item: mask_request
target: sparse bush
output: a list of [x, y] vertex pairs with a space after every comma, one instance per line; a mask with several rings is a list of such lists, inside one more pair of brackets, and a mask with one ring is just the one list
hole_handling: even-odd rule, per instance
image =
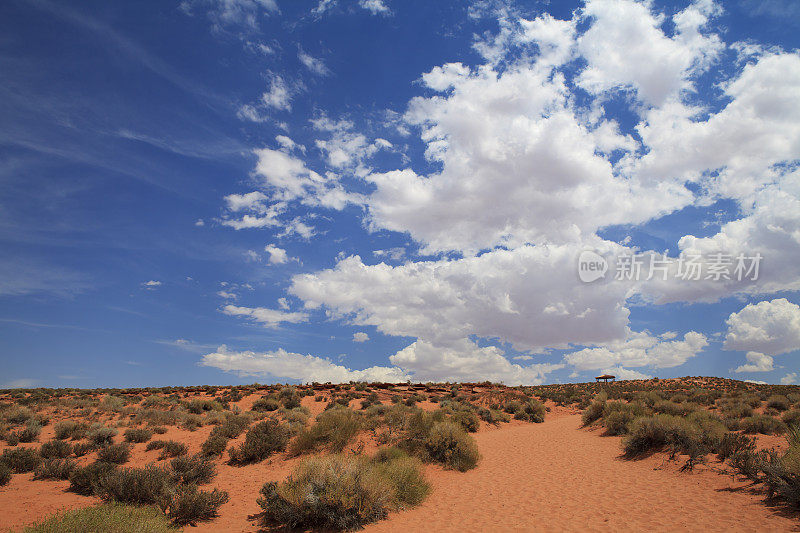
[[237, 448], [233, 447], [229, 449], [230, 460], [232, 464], [240, 465], [262, 461], [273, 453], [285, 450], [289, 439], [288, 427], [272, 419], [268, 419], [256, 424], [248, 430], [243, 443]]
[[348, 409], [342, 408], [336, 408], [325, 411], [318, 416], [314, 425], [307, 429], [302, 429], [290, 447], [290, 454], [295, 455], [312, 452], [322, 446], [327, 446], [331, 451], [340, 452], [348, 445], [357, 434], [361, 426], [358, 414]]
[[71, 420], [65, 420], [58, 422], [54, 425], [55, 437], [56, 439], [63, 440], [67, 439], [78, 440], [86, 436], [88, 429], [88, 425]]
[[[264, 485], [258, 503], [264, 510], [266, 524], [280, 524], [290, 528], [316, 528], [353, 529], [384, 518], [389, 511], [415, 505], [424, 498], [429, 489], [426, 482], [411, 458], [400, 458], [390, 461], [376, 462], [362, 456], [333, 455], [311, 458], [298, 465], [288, 480], [280, 484], [271, 482]], [[398, 491], [399, 479], [405, 480], [403, 490]], [[395, 481], [388, 478], [392, 475], [398, 476]], [[409, 471], [416, 467], [416, 474]]]
[[10, 467], [4, 463], [0, 462], [0, 486], [3, 486], [9, 483], [12, 478], [12, 471]]
[[497, 425], [502, 422], [509, 422], [510, 418], [507, 414], [499, 410], [495, 409], [488, 409], [484, 407], [480, 407], [477, 412], [478, 416], [483, 420], [490, 424]]
[[164, 514], [156, 507], [144, 507], [115, 504], [106, 504], [73, 510], [62, 511], [27, 528], [25, 533], [122, 533], [126, 532], [147, 533], [174, 533], [175, 531]]
[[10, 468], [14, 473], [20, 473], [31, 472], [41, 463], [42, 459], [37, 450], [30, 448], [5, 449], [0, 456], [0, 463], [4, 464]]
[[98, 453], [97, 460], [101, 462], [117, 464], [124, 464], [130, 459], [131, 451], [131, 445], [127, 443], [121, 443], [117, 444], [109, 445], [99, 449]]
[[198, 485], [208, 483], [213, 479], [216, 474], [214, 463], [201, 456], [195, 455], [190, 457], [176, 457], [170, 462], [170, 466], [179, 483]]
[[10, 423], [17, 424], [21, 424], [26, 422], [33, 417], [33, 412], [29, 408], [22, 406], [14, 406], [5, 417]]
[[126, 442], [133, 443], [143, 443], [149, 441], [152, 437], [154, 433], [150, 430], [145, 428], [132, 428], [124, 431], [124, 438]]
[[42, 444], [39, 450], [40, 455], [44, 458], [65, 458], [70, 456], [73, 450], [71, 445], [69, 443], [62, 440], [54, 440]]
[[787, 410], [791, 407], [791, 403], [786, 396], [778, 395], [773, 395], [768, 398], [766, 403], [766, 407], [777, 410], [782, 412]]
[[782, 417], [782, 421], [788, 426], [796, 426], [800, 427], [800, 409], [793, 409], [785, 412]]
[[582, 422], [584, 426], [586, 426], [602, 418], [608, 396], [604, 391], [597, 395], [585, 410], [582, 415]]
[[99, 446], [105, 446], [113, 443], [113, 439], [118, 433], [117, 429], [102, 426], [94, 423], [87, 433], [87, 437], [89, 441]]
[[29, 443], [37, 441], [39, 437], [42, 427], [37, 420], [32, 419], [27, 422], [26, 427], [18, 432], [18, 436], [19, 442], [25, 443]]
[[163, 504], [171, 496], [174, 486], [171, 475], [166, 469], [152, 465], [148, 465], [143, 468], [116, 468], [98, 476], [95, 493], [103, 499], [138, 505], [148, 505]]
[[34, 479], [51, 479], [64, 480], [68, 479], [77, 466], [74, 460], [56, 457], [52, 457], [43, 460], [34, 471]]
[[221, 455], [225, 450], [229, 441], [228, 438], [220, 434], [216, 434], [212, 431], [208, 438], [203, 443], [201, 446], [201, 453], [205, 456], [212, 457]]
[[269, 412], [276, 411], [280, 407], [280, 403], [275, 398], [263, 397], [255, 401], [250, 409], [254, 411]]
[[744, 419], [742, 421], [741, 427], [744, 433], [753, 434], [758, 433], [768, 435], [785, 433], [787, 427], [779, 420], [769, 416], [761, 415], [755, 415]]
[[178, 488], [174, 496], [170, 499], [167, 514], [172, 521], [179, 525], [193, 524], [201, 520], [209, 520], [215, 517], [220, 506], [229, 501], [228, 493], [217, 489], [210, 491], [198, 490], [194, 484]]
[[480, 456], [475, 442], [460, 426], [448, 421], [441, 421], [433, 424], [425, 441], [425, 448], [431, 459], [442, 464], [446, 467], [458, 470], [463, 472], [475, 467]]
[[541, 423], [545, 421], [546, 408], [542, 403], [535, 399], [530, 399], [522, 404], [521, 408], [515, 411], [514, 418], [518, 420], [522, 420], [535, 423]]
[[98, 484], [101, 477], [115, 469], [116, 465], [107, 463], [95, 462], [83, 467], [78, 467], [73, 470], [69, 477], [70, 485], [69, 490], [78, 494], [85, 495], [93, 495], [97, 490]]
[[98, 447], [93, 443], [89, 442], [85, 443], [80, 443], [80, 442], [73, 445], [72, 450], [76, 457], [81, 457], [94, 450]]
[[754, 452], [756, 444], [754, 439], [738, 433], [730, 432], [724, 435], [717, 450], [717, 453], [720, 460], [725, 460], [737, 454], [744, 452]]

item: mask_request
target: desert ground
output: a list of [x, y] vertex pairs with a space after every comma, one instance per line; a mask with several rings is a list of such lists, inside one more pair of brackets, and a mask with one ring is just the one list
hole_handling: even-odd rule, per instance
[[[0, 462], [10, 473], [0, 491], [0, 530], [22, 531], [54, 515], [110, 502], [152, 507], [168, 528], [202, 531], [326, 530], [363, 528], [369, 531], [640, 531], [646, 529], [724, 531], [793, 531], [799, 528], [795, 422], [800, 421], [800, 387], [766, 386], [716, 378], [675, 379], [510, 388], [493, 384], [319, 384], [304, 386], [199, 387], [123, 390], [5, 390], [0, 397]], [[302, 480], [299, 468], [325, 458], [359, 465], [371, 472], [356, 479], [372, 479], [373, 471], [405, 476], [399, 486], [416, 488], [383, 499], [364, 481], [364, 491], [342, 495], [336, 475], [348, 475], [324, 462], [334, 479], [311, 478], [326, 509], [299, 508], [285, 480]], [[273, 431], [283, 431], [283, 441], [248, 457], [248, 433], [265, 420]], [[138, 473], [152, 463], [171, 480], [157, 490], [136, 477], [114, 477], [121, 471]], [[88, 482], [76, 473], [99, 461], [115, 464]], [[277, 482], [269, 503], [258, 504], [259, 494], [266, 482]], [[223, 428], [234, 427], [217, 447], [210, 444]], [[189, 467], [213, 471], [205, 476], [186, 474]], [[152, 445], [158, 441], [174, 441], [185, 446]], [[30, 531], [57, 531], [41, 524]], [[342, 501], [357, 498], [358, 510]], [[174, 461], [197, 460], [183, 468]], [[24, 458], [16, 450], [31, 450]], [[449, 430], [444, 441], [438, 432]]]

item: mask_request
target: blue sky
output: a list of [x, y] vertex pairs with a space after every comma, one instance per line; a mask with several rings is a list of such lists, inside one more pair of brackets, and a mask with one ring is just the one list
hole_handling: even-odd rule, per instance
[[[0, 385], [77, 387], [369, 380], [491, 380], [515, 384], [584, 381], [603, 371], [623, 377], [713, 375], [777, 383], [800, 382], [800, 53], [800, 8], [789, 0], [749, 1], [434, 2], [411, 0], [199, 0], [123, 3], [11, 0], [0, 11]], [[758, 279], [684, 280], [676, 276], [680, 256], [696, 255], [707, 273], [714, 254], [763, 256]], [[614, 268], [619, 256], [669, 260], [668, 279], [616, 280]], [[588, 249], [611, 265], [604, 278], [585, 284], [578, 279], [578, 255]]]

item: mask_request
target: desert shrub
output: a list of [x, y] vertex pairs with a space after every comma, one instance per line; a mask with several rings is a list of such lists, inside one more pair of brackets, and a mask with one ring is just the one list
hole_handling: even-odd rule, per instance
[[793, 409], [785, 412], [782, 416], [782, 421], [788, 426], [800, 426], [800, 409]]
[[94, 492], [103, 499], [138, 505], [148, 505], [163, 504], [170, 497], [174, 487], [174, 483], [170, 474], [166, 469], [152, 465], [148, 465], [143, 468], [116, 468], [98, 476]]
[[144, 507], [115, 504], [106, 504], [80, 509], [62, 511], [35, 524], [25, 529], [25, 533], [174, 533], [175, 531], [164, 514], [157, 508], [152, 506]]
[[229, 449], [230, 460], [231, 464], [242, 465], [262, 461], [273, 453], [285, 450], [289, 439], [289, 431], [285, 425], [272, 419], [268, 419], [251, 427], [246, 433], [245, 440], [238, 448], [234, 447]]
[[522, 406], [514, 412], [514, 418], [520, 420], [537, 423], [541, 423], [544, 422], [546, 411], [545, 405], [535, 399], [530, 399], [522, 404]]
[[773, 395], [768, 398], [766, 402], [766, 407], [774, 409], [778, 411], [786, 411], [791, 407], [791, 403], [787, 397], [782, 395]]
[[13, 473], [10, 467], [4, 463], [0, 463], [0, 486], [3, 486], [9, 483], [12, 478]]
[[229, 501], [228, 493], [217, 489], [210, 491], [199, 490], [193, 485], [179, 487], [169, 501], [167, 514], [172, 521], [179, 525], [193, 524], [201, 520], [209, 520], [217, 516], [217, 511], [220, 506]]
[[373, 460], [376, 469], [381, 476], [393, 485], [395, 499], [399, 507], [413, 507], [423, 502], [430, 492], [430, 486], [425, 477], [419, 460], [408, 456], [401, 450], [394, 448], [403, 454], [394, 453], [390, 458], [386, 455], [377, 455]]
[[42, 444], [39, 450], [40, 455], [44, 458], [54, 458], [52, 457], [63, 458], [67, 457], [72, 454], [73, 448], [69, 443], [62, 440], [54, 440]]
[[28, 443], [34, 442], [38, 440], [42, 427], [38, 421], [31, 419], [33, 420], [29, 420], [24, 428], [18, 432], [18, 436], [19, 442]]
[[26, 422], [34, 416], [33, 412], [29, 408], [22, 406], [14, 406], [5, 416], [6, 420], [14, 424], [21, 424]]
[[480, 419], [478, 415], [475, 411], [465, 409], [456, 411], [451, 416], [451, 420], [461, 426], [466, 432], [477, 432], [480, 426]]
[[97, 490], [98, 484], [101, 477], [115, 469], [116, 465], [107, 463], [95, 462], [83, 467], [78, 467], [73, 470], [69, 477], [70, 484], [69, 490], [78, 494], [85, 495], [93, 495]]
[[725, 460], [737, 454], [744, 452], [753, 452], [756, 446], [755, 439], [739, 433], [729, 432], [723, 436], [717, 449], [717, 453], [720, 460]]
[[184, 429], [186, 429], [190, 431], [194, 431], [199, 428], [203, 426], [203, 420], [201, 416], [194, 414], [186, 414], [183, 418], [180, 425]]
[[741, 427], [744, 433], [753, 434], [758, 433], [767, 435], [780, 434], [786, 431], [786, 426], [779, 420], [769, 416], [761, 415], [755, 415], [744, 419], [742, 421]]
[[255, 401], [252, 406], [251, 410], [255, 411], [270, 412], [275, 411], [281, 406], [277, 399], [273, 398], [266, 397], [262, 397]]
[[97, 424], [93, 424], [87, 433], [87, 437], [89, 441], [99, 446], [104, 446], [113, 443], [113, 439], [119, 432], [115, 429]]
[[[709, 452], [711, 447], [708, 439], [704, 437], [703, 432], [699, 425], [685, 418], [664, 414], [657, 414], [650, 417], [639, 417], [631, 423], [629, 433], [623, 440], [623, 447], [626, 455], [632, 458], [668, 447], [674, 456], [677, 453], [684, 453], [690, 456], [690, 461], [693, 461]], [[720, 423], [722, 432], [725, 428]]]
[[597, 395], [585, 410], [582, 415], [582, 422], [584, 426], [586, 426], [602, 418], [608, 396], [604, 391]]
[[745, 402], [726, 402], [721, 405], [720, 408], [725, 417], [730, 418], [739, 419], [749, 417], [753, 415], [753, 408]]
[[335, 452], [341, 452], [353, 439], [359, 431], [361, 424], [358, 414], [348, 409], [336, 408], [321, 413], [317, 418], [314, 425], [307, 429], [302, 429], [290, 446], [290, 452], [293, 456], [311, 452], [324, 446]]
[[212, 432], [206, 440], [201, 444], [201, 451], [202, 455], [209, 457], [219, 456], [223, 453], [227, 447], [229, 440], [227, 437], [219, 434], [215, 434]]
[[73, 445], [72, 450], [76, 457], [81, 457], [92, 451], [93, 451], [98, 447], [94, 443], [88, 442], [84, 443], [80, 442]]
[[117, 464], [124, 464], [130, 459], [131, 451], [131, 445], [127, 443], [121, 443], [106, 446], [99, 449], [97, 457], [97, 460], [101, 462]]
[[189, 451], [185, 444], [172, 440], [153, 440], [148, 443], [146, 447], [146, 451], [150, 451], [155, 449], [162, 450], [158, 458], [160, 460], [176, 457], [184, 455]]
[[204, 399], [194, 399], [186, 405], [187, 411], [194, 414], [201, 414], [208, 411], [218, 411], [222, 410], [222, 406], [218, 402], [214, 400]]
[[424, 442], [425, 449], [431, 459], [442, 464], [446, 467], [458, 470], [463, 472], [475, 467], [480, 456], [474, 439], [465, 432], [460, 426], [448, 421], [434, 422]]
[[213, 430], [212, 433], [216, 432], [228, 438], [236, 438], [249, 426], [252, 421], [251, 416], [244, 414], [238, 415], [229, 413], [222, 424]]
[[280, 390], [278, 395], [281, 402], [286, 409], [292, 409], [301, 406], [301, 398], [294, 387], [285, 387]]
[[[271, 482], [264, 485], [258, 503], [264, 511], [266, 525], [277, 523], [290, 528], [308, 528], [353, 529], [384, 518], [390, 510], [415, 505], [424, 498], [429, 489], [417, 466], [407, 457], [388, 461], [376, 462], [362, 456], [343, 455], [310, 458], [298, 465], [288, 480], [280, 484]], [[392, 475], [407, 482], [402, 491], [398, 491], [398, 482], [388, 478]], [[416, 475], [409, 471], [417, 467]]]
[[86, 424], [81, 423], [71, 420], [64, 420], [54, 424], [55, 438], [61, 440], [69, 439], [78, 440], [85, 437], [88, 427]]
[[186, 484], [193, 484], [198, 485], [208, 483], [216, 476], [215, 465], [205, 457], [195, 455], [190, 457], [183, 456], [174, 458], [170, 463], [171, 469], [179, 483]]
[[166, 428], [162, 426], [156, 426], [150, 428], [154, 434], [160, 434], [158, 435], [164, 434], [167, 432], [167, 428]]
[[30, 448], [5, 449], [0, 456], [0, 463], [4, 464], [16, 473], [20, 473], [31, 472], [41, 463], [42, 459], [37, 450]]
[[490, 424], [497, 425], [502, 422], [509, 422], [510, 418], [507, 414], [502, 411], [495, 409], [488, 409], [484, 407], [480, 407], [477, 412], [478, 416], [483, 420]]
[[697, 406], [689, 403], [677, 403], [670, 401], [659, 401], [652, 406], [653, 412], [677, 416], [686, 416], [695, 411]]
[[16, 446], [18, 445], [20, 441], [18, 432], [9, 432], [6, 436], [5, 438], [6, 442], [9, 446]]
[[43, 460], [34, 471], [34, 479], [51, 479], [64, 480], [68, 479], [77, 466], [74, 460], [56, 457], [52, 457]]
[[152, 437], [154, 433], [150, 430], [145, 428], [132, 428], [124, 431], [124, 438], [126, 442], [133, 443], [143, 443], [149, 441]]

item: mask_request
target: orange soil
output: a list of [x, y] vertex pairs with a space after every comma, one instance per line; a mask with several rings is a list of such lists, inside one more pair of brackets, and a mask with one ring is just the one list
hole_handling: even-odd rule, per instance
[[[466, 473], [446, 471], [436, 466], [425, 467], [434, 490], [424, 504], [415, 509], [392, 514], [389, 519], [366, 527], [366, 531], [605, 531], [676, 530], [737, 531], [797, 531], [800, 521], [764, 504], [762, 495], [752, 492], [746, 485], [701, 466], [693, 473], [678, 473], [675, 463], [666, 463], [661, 455], [636, 462], [621, 459], [619, 437], [601, 437], [601, 431], [581, 429], [579, 414], [556, 406], [543, 424], [528, 424], [515, 421], [497, 427], [485, 426], [475, 435], [482, 455], [478, 468]], [[218, 462], [218, 475], [210, 486], [229, 491], [230, 501], [221, 508], [219, 518], [185, 530], [198, 532], [258, 532], [256, 499], [263, 482], [285, 479], [298, 460], [278, 456], [262, 463], [239, 468]], [[61, 509], [93, 505], [97, 500], [65, 492], [68, 482], [31, 481], [32, 474], [16, 475], [8, 486], [0, 488], [0, 530], [23, 526]], [[186, 443], [193, 454], [210, 431], [209, 427], [193, 432], [170, 428], [168, 433], [154, 438], [172, 438]], [[129, 466], [139, 466], [155, 460], [156, 452], [144, 452], [144, 444], [137, 444]], [[317, 412], [325, 405], [304, 397], [303, 404]], [[251, 404], [258, 396], [254, 395], [246, 400]]]

